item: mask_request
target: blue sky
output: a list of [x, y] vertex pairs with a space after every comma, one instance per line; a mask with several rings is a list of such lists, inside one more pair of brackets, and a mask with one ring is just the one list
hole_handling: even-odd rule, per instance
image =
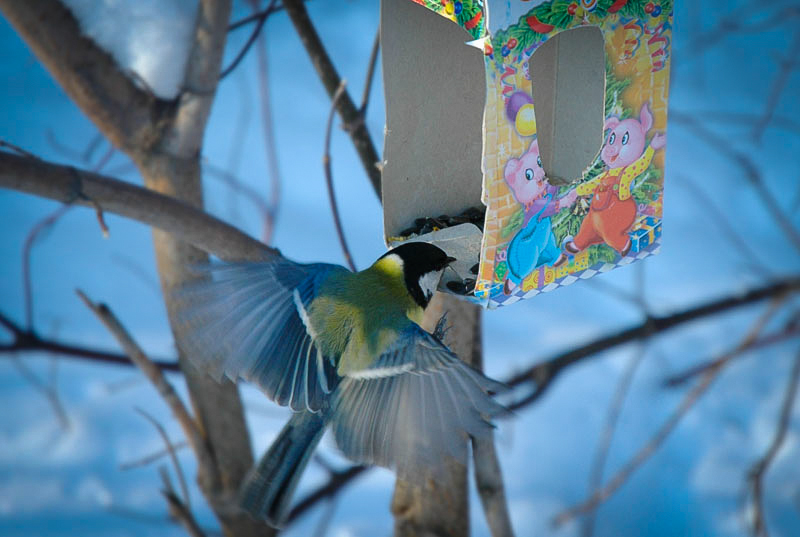
[[[642, 312], [607, 285], [633, 293], [643, 282], [648, 309], [658, 315], [799, 271], [800, 257], [777, 228], [739, 165], [726, 159], [676, 120], [668, 128], [663, 253], [637, 265], [602, 275], [599, 283], [580, 283], [485, 315], [485, 365], [489, 374], [501, 379], [555, 352], [642, 320]], [[139, 406], [160, 419], [175, 440], [181, 433], [155, 392], [134, 370], [58, 359], [57, 383], [71, 426], [63, 431], [44, 397], [5, 359], [0, 364], [0, 448], [0, 533], [10, 536], [63, 534], [66, 528], [84, 535], [183, 535], [182, 529], [162, 522], [166, 512], [155, 465], [123, 472], [118, 466], [161, 448], [156, 431], [133, 410]], [[765, 308], [763, 304], [671, 331], [644, 347], [625, 346], [568, 372], [541, 401], [501, 426], [497, 440], [517, 535], [575, 535], [577, 525], [552, 530], [550, 516], [585, 497], [590, 464], [610, 399], [626, 364], [639, 352], [646, 352], [624, 407], [611, 449], [607, 476], [624, 464], [672, 411], [684, 392], [660, 387], [668, 373], [728, 350]], [[790, 364], [800, 345], [796, 339], [740, 359], [726, 371], [665, 444], [599, 512], [595, 535], [747, 535], [743, 498], [745, 472], [770, 441]], [[758, 165], [768, 189], [797, 227], [800, 138], [800, 72], [790, 72], [772, 123], [759, 142], [751, 137], [752, 121], [732, 121], [724, 114], [761, 115], [778, 69], [775, 55], [786, 54], [797, 31], [797, 17], [757, 34], [729, 35], [701, 55], [696, 37], [715, 28], [724, 17], [741, 10], [735, 21], [763, 20], [792, 2], [775, 2], [755, 14], [740, 2], [721, 2], [702, 10], [679, 3], [675, 13], [671, 110], [691, 114]], [[175, 355], [159, 293], [149, 230], [140, 224], [107, 214], [111, 237], [103, 239], [92, 212], [74, 208], [41, 238], [31, 257], [37, 331], [82, 344], [116, 349], [115, 343], [73, 293], [77, 287], [110, 305], [145, 349], [156, 357]], [[324, 186], [321, 159], [329, 102], [285, 14], [278, 14], [267, 25], [272, 101], [283, 191], [274, 244], [292, 259], [342, 263]], [[0, 136], [46, 159], [91, 167], [55, 147], [50, 138], [81, 152], [97, 133], [1, 17]], [[221, 85], [206, 137], [204, 157], [210, 164], [232, 168], [248, 184], [267, 193], [265, 157], [257, 107], [257, 81], [253, 54]], [[354, 98], [358, 99], [378, 18], [377, 1], [310, 1], [308, 10]], [[334, 128], [333, 171], [346, 233], [359, 268], [367, 265], [383, 251], [381, 210], [346, 134]], [[22, 322], [21, 251], [27, 231], [58, 204], [3, 190], [0, 199], [0, 311]], [[338, 500], [329, 536], [370, 536], [390, 533], [391, 473], [377, 469], [350, 486]], [[789, 437], [766, 481], [767, 516], [773, 535], [792, 536], [800, 525], [797, 500], [800, 495], [800, 415], [796, 405]], [[239, 199], [209, 174], [205, 179], [207, 210], [257, 236], [260, 217], [246, 199]], [[263, 450], [287, 415], [249, 386], [243, 388], [255, 449]], [[163, 41], [163, 34], [180, 35], [183, 3], [171, 9], [177, 24], [129, 46], [130, 54], [147, 45], [155, 57], [175, 55], [176, 44]], [[379, 72], [366, 122], [377, 145], [381, 146], [384, 116]], [[718, 217], [695, 192], [701, 188], [747, 245], [748, 253], [727, 239]], [[54, 368], [48, 356], [26, 355], [19, 357], [39, 378], [50, 380]], [[124, 157], [115, 154], [105, 172], [141, 184]], [[326, 507], [320, 507], [287, 534], [309, 535]], [[214, 519], [193, 486], [192, 503], [203, 525], [214, 527]], [[472, 501], [473, 535], [489, 535], [478, 502]], [[326, 479], [321, 469], [313, 467], [302, 483], [300, 494]], [[232, 34], [226, 57], [232, 58], [246, 39], [247, 29]], [[795, 299], [768, 326], [777, 328], [798, 305]], [[327, 437], [322, 449], [331, 460], [343, 462]], [[191, 481], [195, 466], [188, 451], [180, 459]], [[107, 146], [95, 151], [95, 163]]]

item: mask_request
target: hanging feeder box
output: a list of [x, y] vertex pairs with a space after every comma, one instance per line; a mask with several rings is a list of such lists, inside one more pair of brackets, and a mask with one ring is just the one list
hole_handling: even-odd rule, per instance
[[529, 0], [381, 0], [381, 41], [387, 116], [382, 183], [385, 240], [391, 246], [410, 239], [435, 243], [457, 260], [443, 278], [441, 289], [491, 307], [507, 305], [658, 253], [660, 247], [672, 15], [672, 1], [610, 0]]

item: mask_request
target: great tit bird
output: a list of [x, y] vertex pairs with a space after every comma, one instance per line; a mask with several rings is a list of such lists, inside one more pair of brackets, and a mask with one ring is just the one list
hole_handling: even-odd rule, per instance
[[413, 483], [436, 473], [446, 455], [466, 463], [466, 438], [487, 433], [493, 426], [490, 420], [505, 410], [491, 396], [504, 387], [465, 364], [439, 340], [418, 326], [446, 267], [454, 260], [434, 245], [415, 241], [390, 250], [365, 270], [354, 273], [341, 266], [329, 264], [300, 264], [284, 259], [267, 262], [210, 265], [208, 279], [182, 291], [183, 321], [188, 332], [188, 356], [215, 378], [244, 379], [257, 385], [269, 398], [294, 410], [292, 417], [242, 485], [241, 506], [252, 515], [278, 528], [285, 522], [291, 498], [312, 453], [329, 425], [340, 450], [354, 462], [394, 468], [400, 478]]

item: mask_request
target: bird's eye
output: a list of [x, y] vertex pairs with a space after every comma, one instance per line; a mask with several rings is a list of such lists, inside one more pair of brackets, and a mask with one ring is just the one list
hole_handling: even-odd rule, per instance
[[528, 181], [530, 181], [534, 179], [534, 173], [532, 169], [529, 168], [525, 170], [525, 176]]
[[627, 144], [629, 140], [629, 132], [625, 131], [627, 132], [623, 135], [621, 142], [622, 145], [627, 145]]
[[615, 143], [616, 137], [616, 133], [612, 132], [610, 136], [609, 137], [608, 143], [609, 145], [613, 145]]
[[541, 156], [537, 156], [537, 163], [540, 168], [544, 167], [542, 165], [542, 163]]

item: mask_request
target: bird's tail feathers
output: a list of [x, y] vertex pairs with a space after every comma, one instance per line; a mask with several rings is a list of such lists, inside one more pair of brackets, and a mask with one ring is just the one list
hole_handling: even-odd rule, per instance
[[240, 503], [243, 509], [255, 518], [264, 520], [276, 528], [282, 527], [288, 517], [290, 503], [295, 490], [316, 446], [321, 439], [325, 430], [326, 422], [321, 415], [308, 412], [300, 412], [294, 414], [256, 466], [251, 470], [242, 487], [240, 494]]

